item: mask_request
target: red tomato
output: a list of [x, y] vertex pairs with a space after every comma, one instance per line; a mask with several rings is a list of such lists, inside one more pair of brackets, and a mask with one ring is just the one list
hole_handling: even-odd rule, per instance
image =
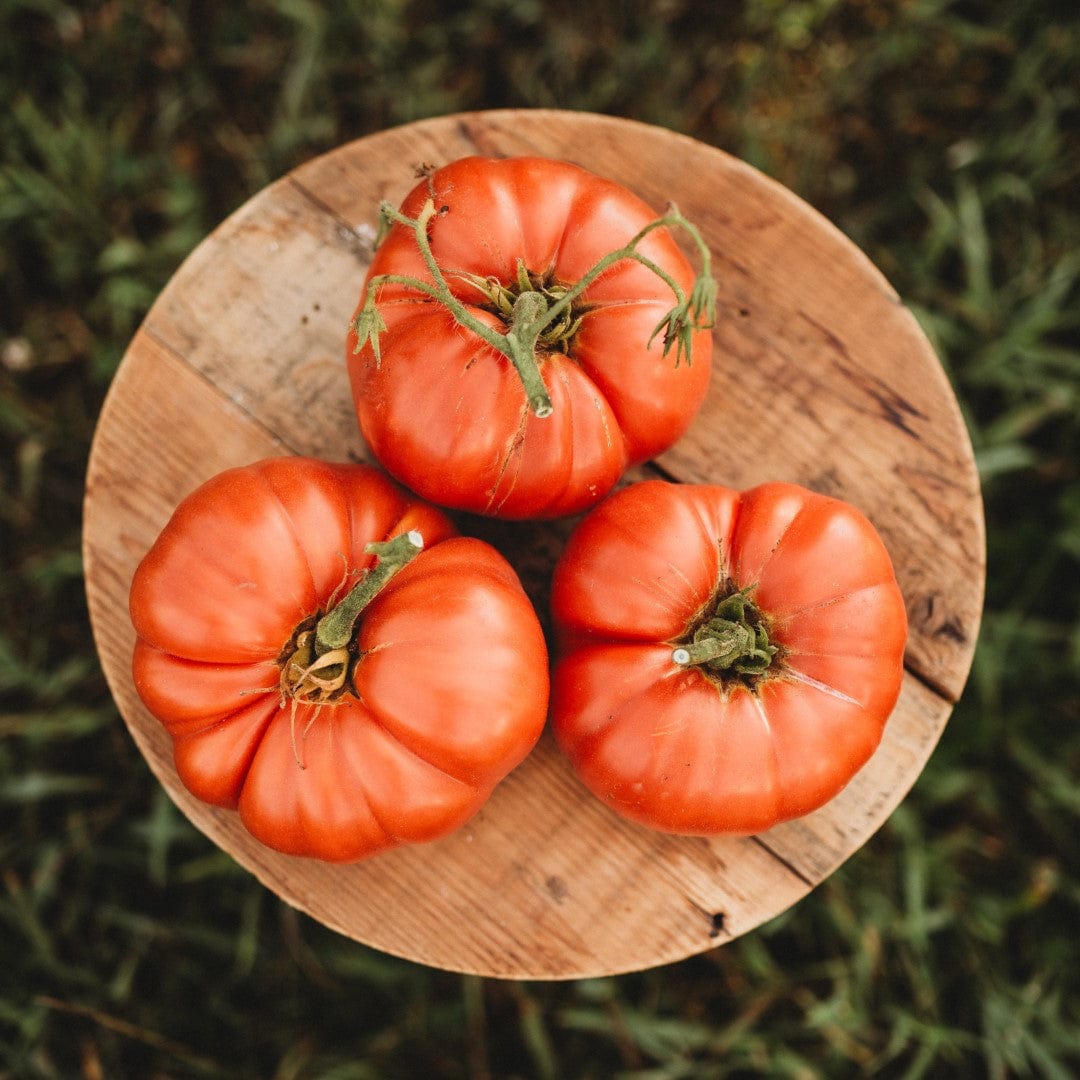
[[[462, 159], [431, 173], [408, 195], [373, 260], [346, 346], [354, 400], [363, 436], [380, 462], [407, 486], [440, 505], [506, 518], [551, 517], [578, 512], [603, 498], [627, 468], [668, 448], [684, 433], [703, 401], [710, 374], [709, 303], [694, 298], [695, 286], [712, 284], [707, 275], [698, 279], [666, 227], [648, 232], [635, 249], [672, 279], [689, 306], [675, 355], [655, 333], [678, 303], [670, 283], [635, 257], [622, 257], [593, 280], [526, 352], [538, 366], [520, 374], [505, 347], [508, 329], [524, 340], [537, 310], [541, 319], [606, 256], [621, 249], [658, 216], [627, 189], [568, 163], [538, 158], [486, 159]], [[435, 295], [435, 264], [457, 314]], [[698, 250], [707, 264], [708, 253], [697, 237]], [[432, 261], [420, 250], [426, 237]]]
[[[352, 861], [399, 844], [434, 839], [460, 826], [480, 808], [496, 784], [531, 750], [545, 723], [548, 692], [547, 652], [538, 619], [511, 567], [492, 547], [476, 539], [459, 537], [443, 513], [409, 496], [384, 475], [368, 467], [284, 457], [222, 472], [184, 500], [135, 572], [129, 609], [137, 636], [133, 662], [135, 684], [142, 700], [173, 737], [178, 776], [194, 795], [214, 805], [237, 809], [247, 830], [270, 848], [329, 861]], [[337, 642], [314, 644], [329, 624], [320, 618], [328, 609], [341, 614], [356, 581], [360, 589], [384, 583], [355, 619], [337, 627]]]
[[886, 549], [870, 522], [852, 506], [794, 485], [772, 482], [742, 493], [718, 486], [647, 481], [623, 489], [592, 510], [576, 528], [555, 570], [552, 594], [553, 621], [563, 649], [553, 671], [552, 712], [557, 739], [587, 786], [618, 813], [659, 830], [686, 834], [753, 833], [818, 808], [842, 789], [876, 749], [900, 690], [907, 625], [904, 602]]

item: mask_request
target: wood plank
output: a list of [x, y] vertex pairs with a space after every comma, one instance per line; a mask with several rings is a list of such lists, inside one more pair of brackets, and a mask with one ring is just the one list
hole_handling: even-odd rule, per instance
[[188, 258], [147, 315], [142, 331], [191, 365], [257, 422], [281, 435], [297, 452], [341, 460], [368, 458], [358, 430], [345, 369], [345, 333], [370, 256], [370, 244], [342, 228], [329, 214], [317, 212], [309, 199], [288, 181], [281, 181], [244, 206], [212, 233]]

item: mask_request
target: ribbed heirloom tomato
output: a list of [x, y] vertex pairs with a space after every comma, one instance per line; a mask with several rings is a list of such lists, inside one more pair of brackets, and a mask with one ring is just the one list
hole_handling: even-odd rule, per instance
[[587, 786], [618, 813], [659, 830], [688, 834], [753, 833], [819, 808], [846, 785], [878, 745], [900, 690], [907, 625], [904, 603], [887, 550], [868, 519], [851, 505], [792, 484], [769, 483], [741, 493], [719, 486], [645, 481], [613, 494], [580, 522], [556, 566], [552, 594], [553, 619], [562, 647], [553, 672], [552, 713], [557, 739]]
[[137, 637], [133, 661], [135, 685], [143, 701], [172, 736], [177, 773], [190, 792], [210, 804], [237, 809], [246, 829], [270, 848], [329, 861], [352, 861], [399, 844], [434, 839], [460, 826], [480, 808], [496, 784], [531, 750], [545, 723], [548, 690], [547, 652], [539, 621], [513, 569], [494, 549], [479, 540], [458, 536], [446, 515], [406, 493], [383, 474], [367, 466], [335, 465], [304, 458], [280, 458], [225, 471], [184, 499], [137, 569], [130, 592], [130, 611]]
[[[347, 339], [347, 359], [361, 432], [374, 454], [389, 472], [423, 496], [441, 505], [504, 518], [551, 517], [578, 512], [603, 498], [627, 468], [664, 450], [683, 434], [702, 404], [709, 380], [715, 285], [708, 273], [710, 254], [695, 229], [672, 207], [661, 219], [631, 191], [574, 165], [544, 158], [467, 158], [429, 172], [396, 209], [382, 205], [387, 234], [377, 249]], [[704, 268], [698, 278], [670, 233], [673, 226], [690, 233]]]

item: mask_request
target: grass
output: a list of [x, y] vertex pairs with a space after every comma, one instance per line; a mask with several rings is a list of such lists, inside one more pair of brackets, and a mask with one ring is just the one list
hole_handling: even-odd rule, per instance
[[[1080, 421], [1080, 25], [1067, 2], [992, 0], [746, 0], [742, 3], [468, 0], [453, 9], [432, 0], [375, 0], [359, 5], [273, 0], [237, 5], [0, 0], [0, 287], [0, 947], [0, 1077], [272, 1077], [284, 1080], [360, 1080], [367, 1077], [708, 1078], [733, 1076], [1070, 1077], [1080, 1072]], [[887, 274], [933, 338], [965, 411], [984, 481], [990, 571], [984, 628], [966, 695], [913, 793], [869, 845], [794, 910], [717, 952], [637, 975], [548, 985], [465, 979], [393, 959], [340, 938], [284, 907], [185, 823], [153, 781], [119, 722], [97, 666], [83, 602], [79, 541], [83, 472], [96, 415], [128, 338], [183, 256], [246, 196], [304, 159], [347, 139], [426, 115], [506, 105], [584, 108], [663, 124], [743, 156], [830, 216]]]

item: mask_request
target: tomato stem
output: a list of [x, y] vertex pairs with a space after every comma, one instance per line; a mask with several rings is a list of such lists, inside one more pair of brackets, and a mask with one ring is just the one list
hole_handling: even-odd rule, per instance
[[[711, 272], [711, 252], [697, 228], [685, 218], [674, 204], [670, 204], [666, 214], [643, 227], [627, 244], [603, 257], [550, 307], [544, 326], [561, 315], [585, 289], [613, 265], [628, 258], [637, 261], [661, 279], [673, 292], [677, 303], [659, 322], [648, 339], [648, 345], [663, 331], [663, 355], [667, 355], [674, 344], [676, 348], [676, 367], [684, 357], [687, 364], [691, 363], [692, 332], [712, 328], [715, 322], [717, 287]], [[696, 247], [702, 266], [688, 297], [679, 282], [660, 266], [636, 250], [641, 242], [654, 230], [678, 226], [688, 233]]]
[[[565, 344], [580, 325], [571, 306], [600, 275], [622, 260], [634, 260], [655, 274], [672, 290], [676, 302], [655, 327], [645, 346], [650, 347], [657, 336], [663, 334], [663, 356], [675, 346], [675, 364], [691, 361], [692, 333], [711, 328], [715, 322], [717, 287], [711, 273], [711, 254], [699, 231], [671, 204], [666, 214], [643, 227], [628, 243], [602, 258], [573, 285], [538, 288], [519, 259], [516, 293], [498, 281], [464, 273], [454, 275], [479, 288], [508, 325], [503, 333], [476, 317], [453, 292], [431, 249], [429, 229], [439, 212], [430, 198], [414, 220], [384, 201], [380, 208], [381, 231], [396, 224], [411, 230], [432, 281], [424, 281], [408, 275], [380, 274], [369, 280], [364, 302], [355, 318], [356, 353], [370, 343], [377, 364], [381, 363], [380, 336], [387, 328], [376, 302], [381, 285], [398, 284], [417, 291], [443, 305], [457, 321], [511, 361], [521, 380], [530, 409], [539, 419], [551, 415], [553, 407], [539, 367], [538, 348], [554, 343]], [[676, 226], [687, 232], [696, 247], [702, 266], [689, 295], [672, 275], [637, 249], [653, 230]]]
[[[531, 409], [539, 418], [549, 416], [553, 409], [536, 360], [536, 340], [539, 330], [529, 338], [530, 325], [523, 325], [524, 316], [505, 333], [501, 333], [476, 317], [453, 293], [432, 252], [428, 232], [430, 223], [437, 215], [433, 200], [428, 199], [417, 218], [411, 219], [386, 202], [382, 204], [380, 211], [383, 220], [410, 228], [433, 282], [426, 282], [408, 275], [385, 274], [376, 276], [368, 284], [366, 299], [354, 322], [357, 338], [356, 352], [370, 341], [377, 363], [381, 360], [378, 337], [387, 327], [376, 305], [378, 288], [387, 283], [400, 284], [417, 290], [446, 307], [460, 325], [468, 329], [513, 362], [521, 380]], [[528, 306], [528, 314], [532, 316], [532, 307]]]
[[423, 539], [420, 533], [414, 530], [387, 541], [368, 544], [364, 552], [376, 555], [376, 561], [347, 595], [320, 618], [316, 625], [314, 648], [319, 655], [347, 647], [351, 643], [357, 618], [395, 574], [412, 560], [423, 549]]
[[715, 676], [740, 678], [744, 682], [765, 675], [777, 659], [779, 647], [771, 643], [764, 617], [750, 598], [753, 587], [736, 590], [730, 582], [725, 582], [717, 601], [707, 607], [694, 626], [672, 652], [672, 661], [679, 666], [696, 666]]
[[357, 619], [394, 575], [416, 556], [424, 546], [420, 532], [411, 531], [387, 541], [368, 544], [365, 551], [376, 556], [376, 561], [344, 598], [319, 617], [313, 617], [299, 626], [281, 659], [280, 693], [283, 706], [290, 698], [294, 707], [298, 703], [321, 705], [335, 702], [348, 687], [354, 664], [352, 646]]

